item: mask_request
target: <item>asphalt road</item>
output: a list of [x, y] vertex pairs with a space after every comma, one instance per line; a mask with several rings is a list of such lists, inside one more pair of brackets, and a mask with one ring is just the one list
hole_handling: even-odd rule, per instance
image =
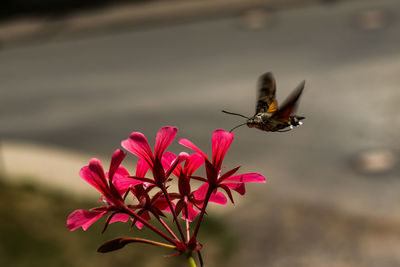
[[[266, 25], [255, 30], [244, 25], [240, 16], [228, 16], [182, 23], [173, 23], [150, 27], [126, 26], [123, 30], [103, 32], [86, 36], [63, 36], [62, 31], [48, 40], [0, 50], [0, 138], [26, 140], [59, 146], [104, 156], [109, 154], [133, 131], [141, 131], [153, 142], [156, 131], [166, 124], [179, 126], [179, 136], [190, 139], [206, 149], [210, 148], [211, 132], [218, 128], [229, 129], [243, 121], [238, 117], [231, 117], [220, 112], [224, 109], [249, 115], [254, 114], [257, 78], [266, 71], [274, 71], [278, 86], [278, 101], [282, 101], [300, 81], [307, 80], [298, 113], [306, 117], [304, 125], [288, 133], [267, 133], [243, 127], [236, 130], [236, 136], [226, 162], [227, 167], [242, 165], [244, 171], [259, 171], [267, 177], [269, 183], [264, 186], [247, 186], [251, 196], [238, 203], [249, 209], [262, 209], [265, 202], [273, 198], [297, 201], [337, 209], [348, 213], [400, 220], [399, 168], [394, 163], [380, 173], [362, 173], [352, 164], [359, 153], [370, 151], [383, 151], [391, 153], [390, 159], [397, 163], [399, 130], [400, 68], [400, 2], [395, 0], [369, 0], [294, 8], [266, 13]], [[172, 148], [177, 153], [181, 148], [175, 144]]]

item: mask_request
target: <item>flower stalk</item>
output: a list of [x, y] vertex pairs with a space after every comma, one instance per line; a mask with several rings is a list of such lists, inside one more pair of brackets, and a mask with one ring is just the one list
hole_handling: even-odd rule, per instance
[[192, 253], [188, 253], [187, 259], [190, 267], [197, 267], [197, 266], [194, 259], [192, 255]]
[[207, 191], [203, 206], [202, 207], [197, 223], [193, 232], [192, 238], [194, 238], [196, 237], [199, 230], [200, 226], [202, 222], [203, 217], [206, 211], [207, 206], [211, 196], [213, 189], [211, 186], [209, 186]]
[[176, 213], [171, 201], [169, 197], [169, 195], [166, 188], [164, 184], [161, 188], [162, 191], [167, 201], [169, 207], [173, 216], [175, 222], [177, 226], [179, 232], [182, 239], [183, 242], [185, 239], [182, 228], [180, 224]]

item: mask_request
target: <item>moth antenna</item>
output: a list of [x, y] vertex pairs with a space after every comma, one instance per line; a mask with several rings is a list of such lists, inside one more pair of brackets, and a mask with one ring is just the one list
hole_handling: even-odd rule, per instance
[[235, 129], [247, 124], [248, 123], [245, 123], [238, 125], [231, 129], [229, 132], [231, 132]]
[[239, 116], [244, 118], [249, 119], [249, 118], [241, 114], [229, 112], [228, 111], [222, 110], [222, 112], [227, 114]]

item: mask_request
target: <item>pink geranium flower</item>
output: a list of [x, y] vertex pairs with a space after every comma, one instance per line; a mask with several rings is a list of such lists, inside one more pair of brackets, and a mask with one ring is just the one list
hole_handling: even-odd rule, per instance
[[[142, 217], [146, 221], [150, 221], [150, 214], [153, 214], [158, 220], [161, 216], [165, 216], [162, 211], [169, 211], [167, 200], [163, 197], [163, 193], [160, 191], [152, 196], [149, 195], [150, 188], [146, 187], [142, 184], [139, 184], [130, 189], [130, 190], [136, 198], [138, 200], [138, 204], [132, 205], [127, 205], [131, 210], [135, 210], [138, 215]], [[144, 226], [140, 221], [134, 220], [134, 224], [140, 229]]]
[[196, 194], [198, 199], [201, 197], [205, 198], [209, 187], [214, 196], [218, 188], [223, 189], [233, 203], [233, 199], [231, 189], [242, 195], [245, 194], [245, 188], [244, 183], [257, 182], [265, 183], [266, 181], [265, 177], [258, 173], [247, 173], [238, 175], [234, 175], [240, 167], [237, 167], [222, 174], [221, 173], [223, 160], [234, 138], [234, 134], [220, 129], [215, 131], [212, 136], [212, 161], [210, 161], [207, 155], [200, 149], [190, 141], [186, 139], [180, 139], [179, 143], [199, 153], [205, 160], [207, 179], [200, 177], [192, 177], [205, 182], [199, 189]]
[[152, 151], [145, 136], [139, 132], [133, 132], [128, 139], [122, 141], [121, 143], [122, 147], [142, 159], [149, 167], [153, 174], [153, 179], [134, 176], [130, 176], [135, 180], [144, 182], [151, 188], [156, 187], [160, 188], [165, 198], [183, 240], [184, 235], [181, 226], [178, 221], [176, 213], [173, 206], [172, 200], [169, 199], [169, 195], [167, 191], [166, 183], [170, 175], [181, 162], [187, 159], [188, 155], [187, 153], [180, 153], [172, 163], [168, 166], [163, 165], [163, 156], [165, 151], [177, 135], [177, 128], [175, 127], [165, 126], [158, 131], [155, 142], [154, 153]]
[[[234, 134], [221, 130], [216, 130], [212, 135], [212, 156], [210, 160], [207, 155], [189, 140], [181, 139], [179, 143], [197, 152], [190, 155], [184, 152], [177, 155], [165, 151], [177, 135], [177, 127], [165, 126], [158, 131], [153, 152], [144, 134], [135, 131], [125, 140], [121, 142], [122, 147], [138, 157], [135, 175], [130, 175], [121, 163], [127, 154], [118, 148], [113, 154], [108, 173], [105, 172], [101, 163], [98, 159], [94, 158], [80, 170], [80, 176], [100, 192], [105, 205], [88, 210], [77, 210], [70, 214], [67, 220], [67, 226], [71, 231], [81, 227], [85, 230], [96, 221], [102, 217], [108, 215], [103, 232], [110, 223], [117, 221], [130, 221], [139, 228], [145, 226], [169, 243], [165, 243], [141, 238], [118, 238], [104, 243], [97, 251], [102, 252], [108, 252], [120, 249], [130, 243], [145, 243], [175, 250], [175, 255], [186, 254], [192, 267], [194, 263], [192, 252], [201, 250], [202, 244], [197, 241], [197, 235], [209, 201], [225, 205], [228, 196], [233, 203], [232, 190], [236, 191], [241, 195], [245, 194], [245, 183], [254, 182], [266, 183], [265, 177], [258, 173], [247, 173], [237, 175], [238, 167], [222, 173], [222, 164], [225, 156], [234, 138]], [[168, 184], [173, 178], [172, 173], [178, 180], [178, 190], [173, 192]], [[206, 177], [194, 176], [195, 171], [204, 164]], [[170, 227], [165, 221], [166, 212], [170, 212], [175, 227]], [[193, 179], [203, 182], [199, 188], [193, 189]], [[181, 224], [180, 217], [184, 219], [185, 227], [184, 232]], [[151, 217], [158, 221], [155, 226], [150, 220]], [[196, 224], [193, 230], [190, 226], [194, 220]], [[150, 169], [152, 176], [147, 176]], [[202, 266], [201, 256], [198, 257]], [[126, 201], [131, 197], [132, 201]]]
[[144, 161], [148, 165], [151, 170], [153, 174], [154, 179], [145, 178], [136, 176], [131, 178], [144, 182], [156, 185], [161, 188], [165, 186], [165, 182], [166, 182], [169, 176], [178, 164], [187, 158], [187, 153], [181, 153], [176, 159], [169, 167], [168, 169], [164, 169], [162, 162], [163, 155], [168, 146], [169, 146], [175, 137], [177, 133], [177, 128], [175, 127], [166, 126], [166, 127], [161, 128], [157, 134], [155, 143], [154, 154], [151, 149], [146, 138], [142, 133], [138, 132], [133, 132], [128, 139], [122, 141], [121, 144], [123, 148], [124, 148]]
[[120, 164], [127, 154], [120, 149], [117, 149], [113, 154], [110, 166], [108, 173], [105, 173], [101, 162], [95, 158], [91, 159], [89, 165], [85, 166], [80, 170], [79, 175], [87, 182], [97, 189], [102, 195], [107, 206], [100, 207], [89, 210], [77, 210], [70, 214], [67, 220], [67, 229], [74, 230], [81, 227], [85, 230], [96, 221], [105, 215], [110, 212], [116, 212], [107, 221], [108, 224], [117, 221], [127, 221], [130, 216], [122, 213], [117, 214], [125, 205], [121, 193], [116, 188], [113, 183], [113, 179], [119, 177], [124, 177], [129, 176], [128, 171]]
[[[197, 153], [193, 153], [186, 159], [184, 167], [178, 164], [173, 173], [178, 179], [178, 185], [179, 193], [168, 193], [171, 199], [177, 200], [176, 209], [177, 216], [183, 211], [183, 218], [188, 219], [191, 223], [200, 211], [194, 208], [202, 204], [202, 200], [195, 199], [193, 192], [191, 191], [190, 178], [193, 174], [200, 166], [204, 164], [204, 160], [202, 156]], [[172, 162], [177, 158], [173, 153], [166, 153], [164, 164], [168, 166]]]

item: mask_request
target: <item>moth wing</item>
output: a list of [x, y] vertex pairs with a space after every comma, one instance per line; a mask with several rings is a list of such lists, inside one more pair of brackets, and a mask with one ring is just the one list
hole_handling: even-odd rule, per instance
[[256, 110], [256, 114], [268, 112], [271, 113], [275, 112], [277, 110], [276, 91], [276, 83], [273, 74], [269, 72], [262, 75], [259, 80], [258, 90], [258, 94]]
[[288, 122], [290, 120], [290, 116], [296, 112], [298, 105], [298, 101], [303, 91], [305, 85], [305, 81], [302, 81], [293, 91], [287, 98], [283, 103], [280, 109], [279, 109], [274, 113], [272, 117], [275, 118]]
[[275, 113], [278, 109], [278, 103], [276, 99], [269, 105], [269, 106], [266, 112], [269, 113]]

